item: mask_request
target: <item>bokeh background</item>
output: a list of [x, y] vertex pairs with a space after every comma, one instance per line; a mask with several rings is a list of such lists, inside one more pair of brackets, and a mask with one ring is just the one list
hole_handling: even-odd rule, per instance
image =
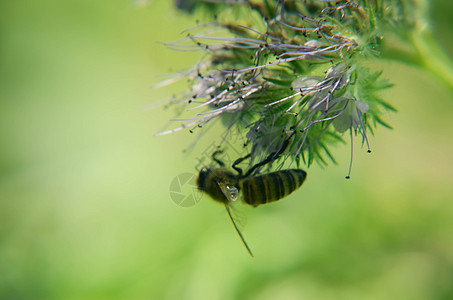
[[[304, 187], [283, 201], [257, 209], [241, 208], [248, 219], [244, 234], [256, 257], [249, 257], [221, 206], [204, 197], [195, 207], [183, 208], [170, 201], [169, 184], [180, 173], [195, 173], [196, 158], [219, 134], [215, 131], [199, 142], [189, 155], [182, 151], [194, 138], [186, 131], [162, 137], [153, 137], [173, 115], [159, 106], [146, 110], [142, 108], [170, 95], [185, 83], [161, 90], [152, 88], [162, 74], [177, 71], [194, 63], [199, 54], [174, 52], [156, 42], [179, 39], [182, 30], [195, 24], [194, 18], [171, 10], [172, 1], [156, 0], [146, 7], [137, 7], [130, 1], [85, 0], [43, 1], [0, 1], [0, 299], [453, 299], [453, 148], [452, 92], [427, 74], [410, 67], [390, 62], [375, 64], [395, 86], [382, 94], [400, 112], [386, 115], [386, 120], [394, 126], [393, 130], [379, 128], [371, 139], [372, 155], [361, 149], [357, 138], [352, 178], [345, 180], [349, 162], [349, 146], [340, 147], [335, 154], [339, 164], [327, 168], [311, 167]], [[451, 3], [432, 0], [435, 34], [448, 53], [453, 53]]]

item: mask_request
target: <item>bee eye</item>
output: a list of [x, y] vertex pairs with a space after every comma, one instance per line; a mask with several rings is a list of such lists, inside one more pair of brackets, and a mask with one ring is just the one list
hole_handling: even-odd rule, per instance
[[203, 167], [200, 171], [198, 175], [197, 184], [198, 188], [202, 190], [204, 190], [206, 187], [206, 181], [208, 177], [211, 172], [211, 171], [209, 168], [205, 167]]

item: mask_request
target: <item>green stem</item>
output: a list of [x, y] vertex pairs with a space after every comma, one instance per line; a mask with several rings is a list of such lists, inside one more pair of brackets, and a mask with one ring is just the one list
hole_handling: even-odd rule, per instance
[[383, 57], [419, 67], [427, 71], [436, 78], [443, 84], [453, 93], [453, 62], [435, 40], [429, 30], [421, 31], [414, 31], [412, 35], [410, 36], [408, 41], [412, 47], [411, 51], [403, 50], [389, 47], [383, 51]]
[[412, 36], [412, 41], [417, 51], [419, 58], [419, 62], [420, 66], [428, 71], [438, 79], [452, 91], [453, 91], [453, 63], [449, 56], [448, 56], [435, 40], [430, 31], [425, 31], [420, 34]]

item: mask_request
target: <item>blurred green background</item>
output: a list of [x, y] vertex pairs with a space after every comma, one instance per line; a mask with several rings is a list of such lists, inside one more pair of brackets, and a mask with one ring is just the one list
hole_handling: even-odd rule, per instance
[[[86, 0], [0, 1], [0, 263], [0, 299], [453, 299], [453, 154], [452, 94], [430, 76], [410, 67], [389, 63], [376, 65], [395, 86], [382, 96], [399, 109], [399, 113], [387, 115], [387, 121], [395, 127], [393, 131], [379, 128], [371, 139], [372, 155], [361, 149], [357, 138], [352, 178], [345, 180], [349, 162], [349, 146], [342, 147], [335, 153], [340, 165], [326, 168], [311, 167], [304, 187], [283, 201], [257, 209], [243, 208], [248, 222], [244, 234], [256, 257], [249, 257], [221, 206], [205, 198], [193, 208], [181, 208], [169, 199], [169, 184], [180, 173], [194, 173], [197, 154], [208, 146], [210, 138], [200, 141], [189, 156], [180, 151], [194, 139], [187, 131], [161, 137], [153, 137], [173, 115], [159, 108], [143, 110], [145, 106], [171, 95], [175, 88], [152, 89], [161, 74], [179, 70], [194, 63], [199, 54], [174, 52], [155, 42], [179, 39], [181, 30], [194, 25], [194, 19], [171, 10], [171, 1], [157, 0], [147, 7], [136, 7], [129, 1]], [[436, 35], [449, 53], [453, 53], [451, 20], [449, 4], [436, 1], [434, 15]]]

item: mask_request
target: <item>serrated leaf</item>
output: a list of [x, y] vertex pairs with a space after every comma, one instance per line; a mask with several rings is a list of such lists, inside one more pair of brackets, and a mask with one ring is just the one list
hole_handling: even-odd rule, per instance
[[288, 87], [292, 86], [291, 85], [291, 81], [285, 80], [282, 79], [282, 80], [274, 78], [267, 77], [263, 77], [263, 79], [276, 85]]

